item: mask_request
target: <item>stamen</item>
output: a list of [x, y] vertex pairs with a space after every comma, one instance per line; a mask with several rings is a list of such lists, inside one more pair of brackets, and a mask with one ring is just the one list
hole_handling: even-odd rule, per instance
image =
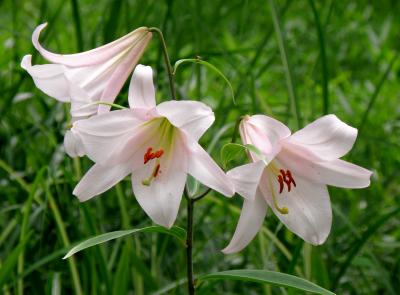
[[[272, 197], [273, 205], [277, 211], [278, 210], [281, 214], [288, 214], [289, 212], [288, 208], [286, 207], [281, 207], [278, 205], [274, 191], [274, 190], [271, 179], [268, 173], [269, 188], [270, 187]], [[282, 191], [283, 189], [283, 177], [282, 179]], [[278, 179], [279, 181], [279, 176]]]
[[155, 167], [154, 167], [152, 172], [150, 176], [146, 179], [142, 180], [142, 185], [149, 186], [153, 180], [155, 178], [160, 174], [161, 170], [160, 171], [161, 165], [160, 167], [160, 162], [157, 158], [157, 161]]
[[284, 186], [284, 181], [282, 175], [279, 175], [278, 177], [278, 181], [280, 185], [279, 192], [280, 193], [282, 193]]
[[163, 155], [164, 151], [165, 150], [161, 149], [157, 151], [154, 153], [152, 153], [153, 148], [151, 147], [149, 147], [144, 155], [144, 164], [146, 164], [151, 160], [156, 158], [160, 158]]
[[290, 170], [286, 170], [280, 169], [280, 175], [278, 175], [278, 181], [280, 185], [280, 188], [279, 193], [281, 193], [283, 192], [284, 184], [286, 184], [289, 193], [291, 190], [291, 184], [293, 184], [296, 188], [296, 184]]
[[158, 173], [159, 175], [160, 169], [160, 164], [157, 164], [153, 174], [154, 179], [156, 176], [157, 178]]

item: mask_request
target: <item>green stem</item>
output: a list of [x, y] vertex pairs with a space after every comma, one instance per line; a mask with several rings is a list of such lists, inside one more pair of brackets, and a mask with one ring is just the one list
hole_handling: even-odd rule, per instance
[[168, 74], [169, 79], [169, 83], [171, 94], [173, 100], [177, 100], [175, 86], [174, 84], [175, 80], [175, 75], [174, 75], [169, 56], [166, 44], [163, 34], [161, 30], [155, 27], [153, 27], [149, 29], [149, 31], [157, 33], [159, 37], [162, 44], [163, 53], [166, 66]]
[[189, 295], [193, 295], [195, 293], [193, 275], [193, 259], [192, 255], [193, 237], [193, 219], [194, 201], [193, 199], [187, 198], [187, 236], [186, 243], [187, 265], [187, 273], [188, 287], [188, 291]]

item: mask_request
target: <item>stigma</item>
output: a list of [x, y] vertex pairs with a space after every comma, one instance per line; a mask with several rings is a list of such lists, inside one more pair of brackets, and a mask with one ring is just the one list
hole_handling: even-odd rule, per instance
[[146, 186], [150, 186], [152, 182], [161, 172], [161, 168], [160, 159], [163, 155], [165, 150], [161, 149], [160, 149], [154, 152], [152, 147], [149, 147], [144, 155], [144, 162], [145, 166], [150, 160], [156, 159], [156, 162], [150, 176], [142, 181], [142, 185]]

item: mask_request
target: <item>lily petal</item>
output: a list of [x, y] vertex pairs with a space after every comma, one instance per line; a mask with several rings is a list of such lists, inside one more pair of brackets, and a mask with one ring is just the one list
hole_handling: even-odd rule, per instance
[[[267, 160], [270, 161], [278, 154], [281, 149], [280, 140], [288, 137], [291, 133], [289, 129], [285, 125], [278, 121], [274, 119], [264, 115], [255, 115], [250, 117], [245, 117], [241, 122], [240, 126], [240, 130], [242, 141], [246, 144], [251, 144], [256, 146], [259, 150], [263, 152]], [[253, 160], [259, 158], [251, 152], [251, 156]]]
[[149, 109], [155, 107], [156, 103], [155, 98], [155, 91], [153, 83], [153, 72], [151, 66], [144, 66], [139, 64], [136, 67], [131, 79], [128, 96], [129, 100], [129, 105], [131, 109], [136, 108], [142, 108]]
[[253, 200], [256, 194], [257, 188], [262, 174], [266, 164], [262, 161], [256, 161], [258, 162], [251, 163], [236, 167], [233, 169], [227, 172], [227, 176], [231, 179], [235, 187], [235, 191], [243, 197], [248, 200]]
[[36, 86], [38, 88], [46, 94], [62, 102], [70, 102], [69, 83], [64, 75], [65, 67], [61, 65], [53, 64], [38, 65], [32, 66], [31, 62], [32, 56], [30, 55], [25, 55], [21, 62], [21, 67], [27, 71], [31, 75]]
[[141, 182], [154, 173], [155, 163], [150, 162], [143, 166], [139, 169], [134, 171], [132, 175], [132, 185], [135, 196], [140, 205], [150, 218], [156, 223], [165, 227], [170, 228], [174, 223], [177, 216], [187, 176], [184, 170], [186, 160], [183, 143], [178, 138], [173, 145], [173, 150], [167, 151], [161, 159], [160, 164], [160, 171], [156, 177], [151, 181], [149, 185], [145, 185]]
[[124, 178], [131, 172], [131, 167], [130, 163], [124, 163], [124, 164], [108, 167], [102, 166], [99, 164], [94, 164], [84, 176], [75, 188], [73, 194], [82, 202], [86, 201], [106, 191], [122, 180]]
[[239, 220], [234, 234], [232, 239], [227, 247], [222, 250], [223, 254], [228, 254], [235, 253], [240, 251], [248, 245], [256, 235], [261, 227], [265, 218], [267, 211], [267, 203], [264, 199], [260, 191], [258, 190], [253, 200], [247, 200], [245, 199]]
[[[278, 192], [278, 182], [273, 179], [268, 180], [269, 174], [265, 172], [260, 183], [260, 188], [264, 196], [271, 208], [279, 219], [293, 232], [307, 242], [317, 246], [324, 243], [328, 236], [331, 228], [332, 220], [332, 213], [328, 191], [326, 185], [314, 183], [300, 177], [295, 177], [296, 187], [292, 187], [290, 193], [285, 189], [280, 195]], [[272, 194], [275, 195], [276, 201], [279, 206], [288, 208], [288, 214], [281, 214], [274, 205]], [[274, 191], [271, 191], [271, 184]]]
[[233, 196], [235, 192], [233, 184], [229, 178], [214, 161], [206, 151], [195, 141], [188, 136], [186, 139], [186, 147], [189, 153], [187, 172], [191, 175], [196, 179], [205, 185], [219, 192], [224, 195], [229, 197]]
[[143, 146], [154, 137], [153, 126], [143, 124], [142, 116], [144, 116], [139, 109], [132, 110], [120, 110], [94, 116], [84, 120], [80, 120], [74, 123], [72, 130], [79, 135], [82, 140], [87, 156], [95, 162], [106, 166], [120, 164], [130, 160], [134, 162], [132, 164], [134, 168], [143, 161], [143, 154], [134, 156], [139, 152], [148, 147]]
[[157, 113], [162, 116], [166, 117], [173, 125], [185, 131], [193, 140], [198, 141], [199, 139], [212, 124], [215, 119], [212, 109], [205, 104], [201, 102], [193, 101], [168, 101], [160, 104], [156, 107]]
[[364, 168], [354, 164], [338, 159], [330, 161], [316, 162], [301, 157], [296, 154], [284, 149], [279, 156], [279, 160], [283, 166], [285, 166], [291, 170], [294, 175], [299, 175], [313, 182], [318, 183], [347, 188], [363, 188], [370, 185], [370, 179], [372, 172]]
[[284, 142], [285, 147], [299, 154], [312, 160], [328, 161], [340, 158], [348, 152], [352, 148], [357, 136], [357, 130], [341, 121], [333, 114], [324, 116], [309, 124], [305, 127], [294, 134]]
[[73, 67], [80, 67], [93, 65], [104, 62], [126, 49], [131, 47], [147, 35], [152, 35], [146, 27], [141, 27], [118, 39], [112, 42], [97, 48], [85, 52], [73, 54], [57, 54], [49, 51], [42, 47], [39, 41], [40, 33], [47, 25], [47, 23], [43, 23], [35, 29], [32, 35], [32, 42], [34, 46], [44, 58], [53, 63], [61, 64]]
[[85, 152], [84, 147], [82, 141], [78, 135], [74, 132], [70, 130], [68, 130], [65, 135], [64, 138], [64, 148], [66, 152], [69, 156], [73, 158], [77, 157], [81, 157], [85, 155]]
[[[134, 67], [138, 62], [142, 55], [143, 55], [144, 51], [152, 37], [151, 34], [147, 34], [139, 44], [136, 48], [134, 48], [128, 53], [126, 57], [116, 69], [113, 73], [108, 82], [101, 96], [100, 101], [109, 102], [113, 102], [116, 97], [120, 91], [129, 75], [132, 71]], [[98, 113], [101, 113], [109, 111], [111, 107], [106, 105], [99, 105]]]

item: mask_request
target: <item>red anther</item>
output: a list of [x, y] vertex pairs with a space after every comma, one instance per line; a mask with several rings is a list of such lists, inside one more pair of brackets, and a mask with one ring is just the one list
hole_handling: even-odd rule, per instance
[[286, 184], [289, 193], [291, 190], [291, 184], [293, 184], [296, 188], [296, 184], [290, 170], [286, 170], [280, 169], [280, 173], [281, 173], [278, 177], [278, 181], [280, 185], [280, 188], [279, 193], [282, 193], [284, 186], [284, 184]]
[[164, 151], [165, 150], [161, 149], [159, 150], [154, 154], [155, 158], [159, 158], [163, 155]]
[[287, 169], [286, 174], [291, 182], [292, 182], [295, 187], [296, 187], [296, 183], [292, 175], [290, 170], [288, 170]]
[[282, 193], [284, 186], [284, 181], [281, 174], [280, 176], [279, 174], [278, 179], [278, 181], [280, 185], [279, 192], [280, 193]]
[[154, 178], [157, 177], [157, 176], [160, 172], [160, 164], [157, 164], [157, 165], [154, 171], [153, 176]]
[[149, 147], [144, 155], [144, 164], [146, 164], [150, 159], [151, 161], [152, 157], [153, 153], [151, 153], [152, 149], [153, 148]]

